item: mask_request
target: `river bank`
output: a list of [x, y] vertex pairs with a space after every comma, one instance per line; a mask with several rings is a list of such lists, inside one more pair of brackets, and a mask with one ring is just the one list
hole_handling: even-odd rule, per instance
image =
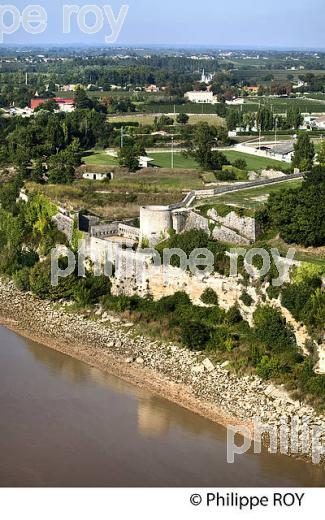
[[254, 417], [259, 417], [271, 424], [279, 425], [282, 416], [294, 416], [305, 417], [311, 425], [325, 427], [324, 417], [316, 414], [312, 408], [291, 399], [282, 389], [278, 389], [254, 376], [238, 378], [227, 366], [214, 365], [203, 353], [194, 353], [173, 345], [160, 343], [141, 336], [135, 336], [132, 325], [99, 309], [95, 320], [81, 315], [67, 313], [64, 306], [40, 300], [33, 295], [19, 292], [11, 282], [0, 280], [0, 323], [17, 333], [120, 378], [137, 386], [155, 393], [187, 409], [222, 425], [243, 425], [251, 427]]

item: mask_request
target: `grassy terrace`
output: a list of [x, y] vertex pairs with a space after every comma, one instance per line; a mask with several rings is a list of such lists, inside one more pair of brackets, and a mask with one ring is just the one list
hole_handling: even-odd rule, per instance
[[268, 185], [226, 194], [218, 196], [204, 203], [207, 204], [220, 204], [233, 205], [248, 209], [256, 209], [266, 202], [269, 194], [276, 192], [281, 192], [289, 187], [292, 188], [300, 186], [302, 182], [301, 180], [293, 180], [295, 181], [290, 181], [273, 185]]
[[[198, 163], [192, 158], [186, 158], [183, 154], [179, 153], [174, 153], [174, 169], [199, 169]], [[172, 162], [171, 152], [163, 152], [159, 153], [151, 153], [149, 154], [154, 160], [155, 165], [161, 168], [171, 168], [171, 160]]]
[[83, 160], [86, 165], [101, 166], [117, 166], [118, 162], [116, 158], [109, 155], [106, 152], [102, 151], [94, 151], [90, 153], [88, 154], [90, 155], [84, 155]]
[[257, 170], [266, 168], [267, 166], [271, 166], [275, 168], [275, 169], [281, 165], [283, 166], [283, 162], [272, 159], [261, 157], [231, 150], [224, 152], [226, 156], [229, 161], [233, 162], [239, 159], [244, 159], [247, 164], [247, 170]]
[[[231, 163], [239, 159], [244, 159], [247, 164], [247, 171], [260, 170], [270, 166], [276, 169], [284, 164], [281, 161], [255, 156], [234, 151], [227, 152], [223, 152]], [[176, 168], [201, 169], [194, 159], [186, 158], [180, 153], [174, 153], [174, 167]], [[166, 168], [171, 168], [171, 153], [167, 152], [162, 152], [160, 153], [152, 153], [148, 154], [154, 159], [154, 164], [159, 167]]]
[[139, 217], [139, 206], [146, 205], [166, 205], [180, 201], [184, 197], [184, 193], [192, 189], [200, 189], [205, 188], [198, 170], [156, 170], [140, 171], [135, 174], [130, 174], [119, 169], [114, 171], [114, 180], [107, 182], [95, 182], [84, 180], [78, 180], [72, 185], [44, 185], [28, 183], [27, 188], [34, 191], [42, 192], [56, 203], [65, 205], [71, 209], [86, 209], [98, 215], [103, 219], [112, 220]]
[[[256, 170], [263, 169], [269, 166], [276, 168], [283, 164], [282, 162], [271, 159], [255, 156], [231, 150], [227, 151], [223, 151], [229, 161], [233, 162], [238, 159], [244, 159], [247, 164], [247, 170]], [[83, 161], [84, 159], [85, 164], [93, 166], [115, 166], [118, 164], [116, 158], [108, 155], [103, 151], [93, 151], [92, 154], [84, 156]], [[199, 166], [193, 158], [185, 158], [181, 152], [174, 152], [174, 169], [200, 169]], [[149, 152], [150, 157], [154, 160], [154, 165], [160, 168], [171, 168], [171, 154], [170, 150], [165, 152]]]

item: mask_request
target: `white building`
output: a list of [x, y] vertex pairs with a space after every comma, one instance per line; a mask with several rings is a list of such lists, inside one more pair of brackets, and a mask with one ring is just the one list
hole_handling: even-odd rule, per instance
[[88, 180], [99, 181], [103, 181], [107, 179], [112, 179], [113, 177], [113, 173], [106, 173], [90, 172], [86, 172], [83, 174], [83, 178]]
[[208, 84], [212, 82], [213, 78], [213, 74], [205, 74], [205, 70], [203, 69], [202, 75], [201, 78], [201, 83], [203, 83]]
[[214, 104], [218, 103], [217, 97], [215, 96], [214, 96], [213, 92], [207, 91], [192, 91], [190, 92], [186, 92], [184, 96], [187, 100], [193, 103], [210, 104]]
[[320, 116], [313, 121], [312, 126], [320, 130], [325, 130], [325, 116]]
[[153, 162], [153, 159], [149, 157], [145, 156], [140, 156], [139, 159], [139, 166], [142, 168], [147, 168], [151, 166]]
[[280, 143], [274, 146], [270, 147], [268, 152], [267, 153], [273, 158], [277, 160], [289, 163], [291, 162], [294, 154], [294, 142], [287, 142], [283, 143]]
[[244, 98], [237, 98], [227, 101], [226, 102], [227, 105], [243, 105], [244, 103]]

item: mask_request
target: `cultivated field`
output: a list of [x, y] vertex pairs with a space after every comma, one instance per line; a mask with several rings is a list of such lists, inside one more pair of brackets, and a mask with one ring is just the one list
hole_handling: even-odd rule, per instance
[[[126, 123], [124, 124], [135, 122], [139, 123], [141, 125], [153, 125], [154, 123], [155, 117], [164, 114], [169, 114], [175, 121], [176, 117], [173, 112], [155, 112], [151, 114], [143, 113], [138, 113], [123, 115], [124, 114], [108, 116], [108, 121], [111, 123]], [[189, 114], [189, 124], [193, 125], [202, 122], [207, 122], [212, 125], [220, 127], [224, 124], [224, 120], [215, 114], [199, 114]]]
[[272, 98], [264, 97], [260, 98], [252, 97], [248, 97], [243, 107], [244, 112], [257, 111], [260, 106], [268, 106], [273, 109], [275, 114], [285, 114], [289, 107], [298, 106], [302, 113], [325, 113], [325, 103], [320, 101], [301, 98]]

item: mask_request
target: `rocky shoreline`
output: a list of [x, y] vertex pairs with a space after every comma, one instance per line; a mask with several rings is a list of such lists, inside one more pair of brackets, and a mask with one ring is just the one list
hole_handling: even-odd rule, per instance
[[126, 381], [158, 394], [194, 412], [222, 425], [244, 425], [250, 428], [255, 417], [259, 417], [271, 424], [280, 425], [281, 418], [292, 416], [303, 417], [312, 426], [320, 426], [325, 429], [325, 418], [316, 414], [313, 408], [292, 400], [284, 390], [273, 386], [255, 376], [238, 377], [230, 371], [226, 363], [222, 365], [216, 365], [202, 353], [194, 353], [174, 345], [161, 343], [141, 336], [135, 336], [132, 324], [123, 322], [120, 318], [109, 314], [98, 308], [95, 320], [83, 315], [68, 313], [64, 304], [56, 304], [38, 299], [29, 293], [23, 293], [17, 290], [12, 282], [0, 280], [0, 323], [28, 338], [54, 349], [121, 378]]

